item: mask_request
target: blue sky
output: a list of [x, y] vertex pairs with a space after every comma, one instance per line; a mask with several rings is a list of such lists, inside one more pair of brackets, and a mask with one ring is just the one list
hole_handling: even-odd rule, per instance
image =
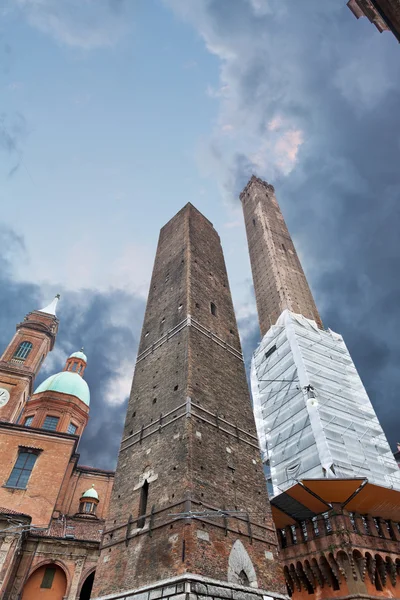
[[[400, 268], [398, 246], [399, 208], [399, 47], [391, 33], [380, 34], [365, 18], [357, 21], [341, 0], [152, 0], [6, 0], [0, 9], [0, 190], [2, 257], [0, 264], [0, 340], [4, 347], [22, 315], [61, 291], [59, 340], [40, 377], [60, 369], [67, 353], [85, 344], [89, 358], [87, 377], [92, 390], [91, 421], [80, 446], [84, 460], [102, 466], [114, 465], [159, 229], [189, 200], [211, 220], [221, 236], [247, 360], [258, 339], [251, 277], [238, 194], [252, 172], [273, 183], [326, 324], [344, 335], [391, 442], [395, 442], [400, 423], [397, 407], [399, 341], [394, 334], [399, 325], [400, 287], [394, 274]], [[98, 439], [110, 426], [112, 413], [113, 441], [99, 451]]]

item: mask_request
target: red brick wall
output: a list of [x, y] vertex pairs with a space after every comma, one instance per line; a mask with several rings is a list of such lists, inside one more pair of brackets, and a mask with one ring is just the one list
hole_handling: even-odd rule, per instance
[[[32, 524], [37, 526], [48, 525], [52, 516], [56, 502], [75, 444], [75, 440], [71, 438], [61, 438], [44, 433], [37, 433], [28, 429], [24, 430], [2, 427], [0, 434], [0, 506], [12, 509], [32, 516]], [[22, 490], [5, 487], [7, 481], [17, 459], [19, 446], [33, 447], [41, 450], [32, 471], [26, 490]]]

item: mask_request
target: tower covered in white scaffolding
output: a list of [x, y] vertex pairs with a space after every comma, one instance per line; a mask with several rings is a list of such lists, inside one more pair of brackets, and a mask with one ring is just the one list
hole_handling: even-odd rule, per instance
[[370, 482], [400, 490], [400, 471], [342, 336], [330, 330], [324, 330], [309, 287], [275, 197], [274, 187], [253, 176], [241, 194], [245, 220], [261, 331], [264, 336], [253, 356], [251, 374], [251, 382], [258, 435], [271, 492], [274, 496], [290, 487], [298, 480], [305, 478], [366, 477]]

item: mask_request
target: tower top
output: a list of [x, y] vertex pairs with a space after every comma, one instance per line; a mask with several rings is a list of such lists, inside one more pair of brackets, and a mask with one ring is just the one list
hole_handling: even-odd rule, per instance
[[249, 191], [253, 186], [260, 186], [265, 189], [268, 193], [275, 194], [275, 190], [274, 186], [256, 176], [257, 175], [253, 174], [243, 190], [240, 195], [240, 200], [243, 202], [246, 198]]
[[43, 308], [38, 310], [38, 312], [42, 312], [51, 315], [56, 316], [56, 309], [58, 302], [60, 298], [60, 294], [57, 294], [54, 298], [50, 304]]

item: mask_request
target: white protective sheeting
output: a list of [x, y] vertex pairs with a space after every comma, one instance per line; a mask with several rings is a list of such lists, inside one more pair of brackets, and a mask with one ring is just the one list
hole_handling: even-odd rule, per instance
[[320, 330], [312, 320], [285, 310], [266, 334], [253, 356], [251, 372], [251, 382], [256, 423], [260, 445], [264, 461], [269, 459], [274, 495], [286, 490], [299, 479], [329, 477], [366, 477], [372, 483], [400, 490], [400, 471], [367, 394], [342, 337], [330, 330]]

